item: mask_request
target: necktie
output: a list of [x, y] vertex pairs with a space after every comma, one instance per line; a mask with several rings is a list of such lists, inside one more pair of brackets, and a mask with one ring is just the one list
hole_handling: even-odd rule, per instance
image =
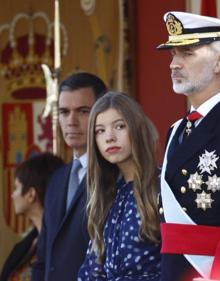
[[78, 172], [82, 165], [78, 159], [74, 159], [70, 175], [69, 180], [67, 196], [66, 210], [68, 210], [69, 207], [75, 194], [77, 190], [79, 185], [79, 181]]
[[187, 121], [183, 136], [183, 140], [188, 136], [190, 135], [192, 131], [195, 127], [195, 121], [196, 121], [202, 117], [202, 116], [199, 112], [195, 111], [192, 111], [191, 113], [187, 115], [186, 120], [187, 118]]

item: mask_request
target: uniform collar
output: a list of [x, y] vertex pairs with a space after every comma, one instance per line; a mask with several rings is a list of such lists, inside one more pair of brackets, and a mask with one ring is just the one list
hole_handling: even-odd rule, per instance
[[200, 113], [204, 118], [219, 101], [220, 103], [220, 93], [219, 93], [215, 95], [209, 99], [201, 105], [196, 109], [192, 106], [191, 107], [190, 112], [194, 111], [195, 110]]

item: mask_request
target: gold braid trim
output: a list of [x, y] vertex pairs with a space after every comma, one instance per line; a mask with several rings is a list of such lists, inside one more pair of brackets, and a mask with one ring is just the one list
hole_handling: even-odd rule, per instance
[[198, 39], [211, 38], [220, 37], [220, 32], [207, 32], [205, 33], [197, 33], [187, 34], [177, 35], [169, 36], [169, 43], [170, 41], [173, 42], [177, 42], [181, 40], [191, 40]]

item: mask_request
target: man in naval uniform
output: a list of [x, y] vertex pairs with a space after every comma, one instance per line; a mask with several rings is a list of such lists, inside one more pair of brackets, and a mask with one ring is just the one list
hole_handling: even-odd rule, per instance
[[220, 19], [181, 12], [167, 12], [164, 17], [169, 35], [169, 42], [159, 45], [157, 49], [169, 49], [172, 56], [170, 67], [174, 93], [186, 95], [190, 104], [190, 110], [184, 118], [176, 122], [170, 130], [161, 175], [161, 191], [162, 205], [159, 211], [163, 217], [161, 225], [162, 237], [162, 281], [220, 280]]

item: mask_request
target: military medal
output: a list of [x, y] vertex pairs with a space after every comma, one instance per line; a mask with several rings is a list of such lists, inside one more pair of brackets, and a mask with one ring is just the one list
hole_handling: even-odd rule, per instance
[[198, 166], [201, 171], [201, 173], [208, 172], [206, 173], [211, 174], [211, 170], [212, 171], [217, 168], [216, 161], [220, 158], [215, 154], [215, 150], [211, 152], [209, 152], [206, 150], [204, 151], [206, 152], [201, 155], [203, 156], [199, 156], [199, 162]]
[[220, 158], [215, 154], [215, 150], [211, 152], [209, 152], [206, 150], [204, 151], [206, 152], [201, 155], [203, 156], [199, 156], [199, 162], [198, 166], [201, 172], [201, 173], [208, 172], [206, 173], [211, 174], [211, 170], [212, 171], [217, 168], [216, 161]]
[[[200, 171], [190, 175], [187, 181], [188, 185], [188, 188], [193, 190], [193, 192], [196, 192], [197, 199], [196, 197], [195, 201], [196, 205], [197, 203], [197, 208], [199, 208], [205, 211], [209, 208], [212, 208], [212, 204], [214, 201], [211, 196], [213, 195], [211, 194], [217, 192], [215, 191], [220, 191], [220, 178], [216, 174], [212, 175], [211, 175], [214, 170], [218, 168], [217, 164], [217, 160], [220, 158], [217, 155], [215, 150], [210, 152], [206, 150], [204, 150], [204, 154], [203, 152], [199, 157], [199, 162], [197, 166], [197, 167]], [[211, 193], [206, 193], [202, 187], [202, 185], [206, 186], [207, 191], [211, 191]], [[203, 173], [207, 173], [210, 175], [207, 175], [208, 179], [209, 180], [204, 181], [204, 177], [206, 177]], [[197, 189], [202, 191], [201, 193], [197, 193]], [[183, 194], [182, 190], [181, 191]]]
[[205, 211], [207, 211], [205, 210], [212, 207], [211, 205], [214, 200], [211, 198], [211, 194], [207, 193], [204, 191], [201, 192], [203, 193], [197, 194], [197, 197], [195, 201], [197, 204], [197, 208], [200, 208], [204, 210]]
[[215, 175], [213, 176], [208, 176], [208, 181], [206, 183], [208, 187], [207, 188], [207, 189], [212, 191], [214, 193], [218, 190], [220, 190], [220, 177], [218, 177]]
[[192, 131], [192, 122], [188, 120], [186, 125], [185, 132], [187, 135], [188, 137], [189, 135]]
[[190, 189], [191, 189], [195, 192], [197, 190], [201, 190], [201, 185], [203, 184], [202, 175], [200, 175], [196, 172], [195, 174], [191, 174], [187, 182], [188, 182], [189, 188]]
[[186, 118], [187, 120], [185, 131], [185, 132], [187, 135], [188, 137], [190, 133], [191, 135], [192, 130], [195, 126], [195, 121], [201, 118], [202, 116], [199, 112], [195, 111], [193, 111], [189, 114], [188, 114]]

